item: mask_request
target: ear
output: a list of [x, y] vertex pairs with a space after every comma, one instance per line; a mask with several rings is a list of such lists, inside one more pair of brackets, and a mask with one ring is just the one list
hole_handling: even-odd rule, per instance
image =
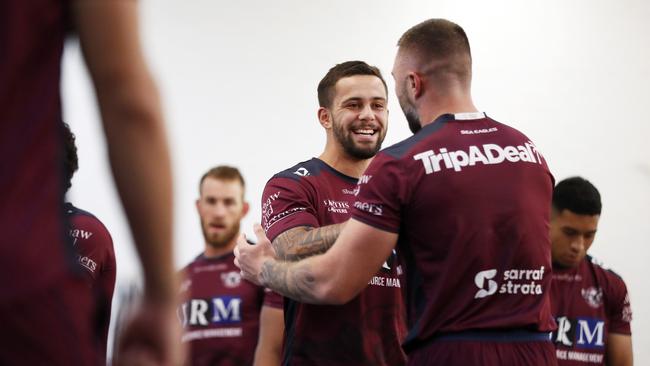
[[242, 218], [246, 216], [249, 211], [250, 207], [248, 202], [244, 201], [243, 203], [242, 214], [241, 216]]
[[332, 127], [331, 116], [330, 111], [324, 107], [320, 107], [318, 110], [317, 114], [318, 116], [319, 122], [325, 129], [329, 129]]
[[200, 213], [200, 198], [196, 199], [195, 203], [195, 207], [196, 207], [198, 213]]
[[421, 76], [414, 72], [409, 72], [407, 78], [409, 93], [415, 98], [421, 97], [423, 93], [423, 80]]

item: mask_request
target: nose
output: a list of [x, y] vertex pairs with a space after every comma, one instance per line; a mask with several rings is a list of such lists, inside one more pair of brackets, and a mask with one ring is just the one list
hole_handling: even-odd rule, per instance
[[375, 119], [375, 115], [373, 110], [370, 104], [365, 104], [362, 108], [359, 113], [359, 119], [362, 120], [373, 120]]
[[571, 246], [571, 250], [577, 253], [583, 252], [585, 244], [585, 241], [582, 235], [578, 235], [576, 239], [572, 241]]
[[219, 202], [220, 203], [215, 204], [212, 211], [213, 216], [220, 218], [221, 217], [225, 216], [226, 212], [226, 209], [224, 204]]

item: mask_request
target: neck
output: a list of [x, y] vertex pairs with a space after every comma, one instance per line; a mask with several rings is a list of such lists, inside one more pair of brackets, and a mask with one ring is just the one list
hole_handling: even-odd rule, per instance
[[318, 158], [336, 170], [348, 176], [355, 178], [359, 178], [364, 172], [373, 158], [359, 160], [350, 156], [344, 152], [328, 143], [323, 153]]
[[241, 235], [238, 233], [227, 245], [219, 247], [215, 247], [211, 245], [206, 242], [205, 245], [204, 256], [208, 258], [220, 257], [226, 254], [233, 252], [234, 249], [237, 243], [237, 238]]
[[476, 108], [468, 91], [456, 89], [447, 92], [443, 95], [437, 94], [432, 94], [426, 99], [421, 102], [418, 111], [419, 117], [423, 127], [435, 121], [435, 119], [444, 114], [451, 114], [469, 112], [478, 112], [478, 109]]

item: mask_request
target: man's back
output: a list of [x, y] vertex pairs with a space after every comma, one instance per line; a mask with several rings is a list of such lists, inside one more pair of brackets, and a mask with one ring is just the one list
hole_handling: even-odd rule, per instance
[[417, 349], [441, 334], [478, 329], [522, 328], [537, 331], [550, 331], [554, 323], [550, 315], [549, 291], [551, 263], [547, 228], [553, 179], [541, 155], [524, 135], [509, 127], [485, 117], [483, 113], [443, 115], [412, 137], [381, 152], [371, 164], [361, 181], [359, 197], [352, 217], [371, 225], [400, 234], [398, 245], [407, 260], [407, 278], [410, 332], [405, 344], [406, 351]]

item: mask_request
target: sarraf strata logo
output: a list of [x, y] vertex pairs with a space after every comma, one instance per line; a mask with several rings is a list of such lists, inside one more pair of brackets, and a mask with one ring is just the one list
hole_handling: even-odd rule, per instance
[[542, 295], [543, 293], [541, 282], [544, 276], [545, 267], [543, 265], [538, 269], [513, 269], [505, 270], [501, 278], [500, 284], [494, 279], [498, 277], [498, 269], [490, 269], [481, 271], [476, 274], [474, 279], [475, 285], [479, 288], [474, 297], [475, 299], [484, 298], [493, 295], [498, 292], [499, 294], [526, 295]]

